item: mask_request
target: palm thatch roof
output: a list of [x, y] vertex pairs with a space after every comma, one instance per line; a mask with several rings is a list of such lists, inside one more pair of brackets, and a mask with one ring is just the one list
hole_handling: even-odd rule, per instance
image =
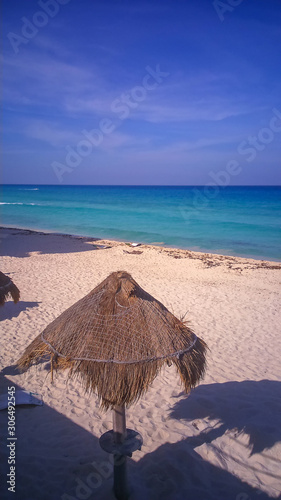
[[19, 367], [25, 369], [42, 359], [51, 359], [56, 368], [69, 369], [70, 377], [77, 376], [82, 379], [85, 389], [97, 393], [105, 409], [118, 405], [128, 405], [137, 400], [148, 388], [166, 362], [175, 364], [187, 392], [196, 384], [204, 373], [206, 344], [194, 334], [192, 330], [167, 310], [165, 306], [142, 289], [127, 272], [119, 271], [111, 274], [91, 292], [60, 315], [28, 346], [18, 363]]
[[15, 304], [19, 301], [20, 296], [20, 292], [19, 290], [10, 278], [1, 272], [0, 273], [0, 306], [3, 306], [6, 300], [8, 300], [9, 296], [11, 296]]

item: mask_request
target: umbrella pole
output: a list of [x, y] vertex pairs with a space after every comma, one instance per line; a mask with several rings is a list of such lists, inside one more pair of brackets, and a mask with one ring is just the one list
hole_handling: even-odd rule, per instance
[[[128, 500], [127, 477], [127, 459], [126, 455], [114, 454], [114, 492], [117, 500]], [[126, 428], [125, 405], [116, 405], [113, 409], [113, 428], [114, 442], [117, 444], [121, 444], [125, 441], [126, 437]]]

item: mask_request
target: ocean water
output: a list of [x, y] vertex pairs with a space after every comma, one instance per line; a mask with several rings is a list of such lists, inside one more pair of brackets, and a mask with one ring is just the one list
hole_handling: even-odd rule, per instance
[[1, 225], [104, 238], [145, 243], [155, 243], [173, 247], [269, 260], [281, 260], [281, 187], [206, 187], [88, 186], [3, 185], [1, 192]]

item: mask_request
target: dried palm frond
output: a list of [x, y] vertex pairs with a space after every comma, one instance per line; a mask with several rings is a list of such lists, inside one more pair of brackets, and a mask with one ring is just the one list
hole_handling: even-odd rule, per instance
[[9, 297], [10, 296], [11, 296], [15, 304], [19, 301], [20, 296], [20, 292], [19, 290], [10, 278], [1, 272], [0, 273], [0, 306], [4, 305], [5, 301], [7, 301]]

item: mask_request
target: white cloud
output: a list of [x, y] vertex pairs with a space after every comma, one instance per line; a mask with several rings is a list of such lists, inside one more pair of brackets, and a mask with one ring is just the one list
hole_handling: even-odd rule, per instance
[[37, 120], [31, 120], [24, 129], [24, 134], [31, 138], [40, 140], [49, 144], [54, 147], [61, 146], [70, 145], [78, 143], [81, 138], [81, 134], [68, 130], [63, 129], [56, 123], [49, 122]]

